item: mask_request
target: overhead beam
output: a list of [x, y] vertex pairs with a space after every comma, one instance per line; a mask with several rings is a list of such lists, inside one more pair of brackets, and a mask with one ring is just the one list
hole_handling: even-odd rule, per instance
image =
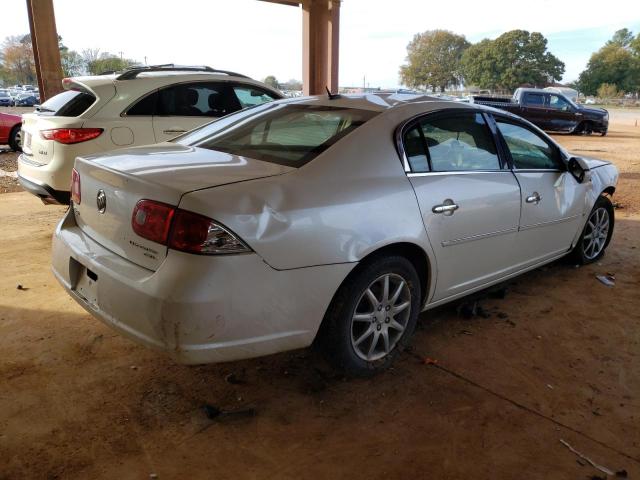
[[53, 4], [53, 0], [26, 0], [35, 65], [40, 95], [42, 102], [62, 91], [62, 70], [58, 39]]

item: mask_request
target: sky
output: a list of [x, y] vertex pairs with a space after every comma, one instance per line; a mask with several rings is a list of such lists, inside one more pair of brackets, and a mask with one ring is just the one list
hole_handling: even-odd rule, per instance
[[[88, 0], [54, 0], [58, 33], [69, 48], [80, 51], [86, 48], [96, 48], [150, 64], [166, 63], [208, 65], [215, 68], [236, 71], [258, 79], [273, 75], [281, 82], [302, 77], [302, 15], [300, 8], [250, 0]], [[519, 2], [499, 0], [457, 0], [451, 3], [422, 0], [342, 0], [340, 23], [340, 86], [363, 86], [393, 88], [399, 87], [398, 71], [406, 56], [406, 47], [415, 33], [433, 29], [446, 29], [465, 36], [471, 42], [492, 38], [512, 29], [522, 29], [541, 32], [548, 40], [548, 49], [567, 65], [563, 81], [574, 81], [586, 65], [591, 54], [602, 46], [616, 30], [625, 27], [637, 34], [640, 30], [640, 9], [630, 0], [611, 0], [595, 2], [591, 0], [565, 1], [538, 0], [529, 7]], [[0, 42], [5, 36], [29, 33], [25, 0], [1, 0]]]

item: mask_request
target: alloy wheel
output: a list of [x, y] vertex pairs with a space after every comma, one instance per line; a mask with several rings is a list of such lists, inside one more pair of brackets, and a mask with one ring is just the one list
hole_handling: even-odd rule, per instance
[[584, 255], [588, 260], [592, 260], [600, 254], [604, 248], [607, 240], [610, 226], [609, 217], [609, 213], [606, 208], [600, 207], [592, 212], [587, 223], [583, 240], [583, 249]]
[[383, 358], [391, 352], [404, 333], [411, 315], [411, 293], [407, 282], [399, 275], [391, 273], [386, 273], [375, 280], [365, 289], [358, 301], [352, 317], [351, 326], [351, 344], [356, 354], [362, 359], [368, 361], [374, 361]]

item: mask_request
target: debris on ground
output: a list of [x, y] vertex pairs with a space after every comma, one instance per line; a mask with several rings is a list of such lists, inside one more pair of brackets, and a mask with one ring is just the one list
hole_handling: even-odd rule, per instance
[[203, 409], [207, 417], [212, 420], [215, 419], [230, 418], [236, 419], [252, 417], [256, 416], [257, 413], [255, 409], [251, 407], [238, 409], [228, 410], [224, 410], [216, 406], [208, 404], [203, 405]]
[[596, 278], [603, 284], [609, 287], [611, 287], [615, 286], [615, 276], [611, 274], [607, 274], [605, 275], [596, 275]]
[[460, 334], [472, 336], [474, 334], [470, 331], [466, 330], [460, 330], [462, 331], [458, 332]]
[[498, 318], [501, 319], [507, 319], [509, 315], [503, 312], [498, 312], [497, 315]]
[[[588, 457], [580, 452], [573, 448], [569, 443], [562, 439], [559, 441], [565, 446], [572, 452], [587, 462], [595, 468], [600, 471], [606, 474], [612, 476], [616, 474], [611, 470], [606, 467], [600, 465], [596, 463]], [[624, 473], [624, 470], [620, 471]]]
[[150, 480], [156, 480], [158, 479], [158, 475], [154, 473], [151, 473], [149, 476]]
[[434, 365], [438, 364], [438, 361], [439, 360], [428, 357], [426, 357], [423, 359], [423, 363], [427, 365]]
[[614, 209], [624, 209], [625, 207], [624, 205], [618, 202], [613, 202], [612, 205]]
[[16, 288], [18, 290], [25, 291], [29, 290], [29, 288], [22, 286], [24, 285], [18, 284]]

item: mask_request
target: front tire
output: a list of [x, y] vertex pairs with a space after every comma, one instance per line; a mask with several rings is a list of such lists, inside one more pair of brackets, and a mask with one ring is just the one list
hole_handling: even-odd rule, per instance
[[592, 263], [598, 260], [603, 256], [608, 245], [611, 239], [614, 227], [614, 210], [611, 202], [606, 196], [600, 196], [596, 202], [590, 214], [586, 224], [575, 247], [571, 254], [574, 260], [581, 264], [587, 264]]
[[17, 126], [11, 130], [9, 138], [9, 145], [12, 150], [17, 152], [21, 151], [21, 127]]
[[327, 359], [338, 369], [351, 376], [371, 376], [389, 367], [400, 351], [407, 346], [414, 331], [421, 304], [421, 286], [419, 278], [411, 262], [404, 257], [394, 255], [386, 257], [375, 257], [357, 269], [343, 284], [336, 294], [325, 316], [321, 336], [321, 343]]

